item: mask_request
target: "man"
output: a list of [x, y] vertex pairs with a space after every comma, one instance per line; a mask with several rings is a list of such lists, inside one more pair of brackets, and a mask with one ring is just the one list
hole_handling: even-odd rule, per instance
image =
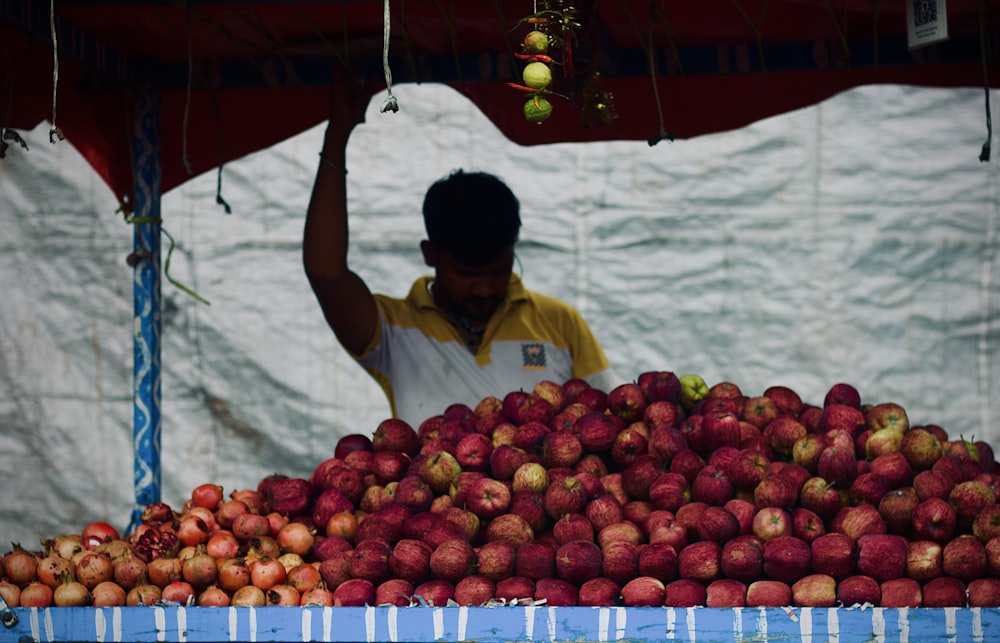
[[473, 406], [487, 396], [501, 397], [513, 390], [530, 390], [541, 380], [560, 382], [580, 377], [607, 391], [613, 382], [605, 355], [578, 311], [561, 302], [526, 290], [512, 270], [520, 223], [518, 199], [500, 179], [487, 173], [458, 171], [432, 185], [425, 196], [423, 211], [428, 238], [420, 244], [425, 264], [434, 269], [434, 276], [417, 279], [405, 300], [372, 294], [364, 281], [347, 266], [348, 242], [345, 151], [352, 128], [362, 120], [369, 95], [337, 90], [336, 83], [331, 96], [331, 115], [307, 213], [303, 249], [304, 268], [327, 321], [341, 344], [384, 389], [394, 414], [416, 428], [423, 420], [441, 413], [453, 402]]

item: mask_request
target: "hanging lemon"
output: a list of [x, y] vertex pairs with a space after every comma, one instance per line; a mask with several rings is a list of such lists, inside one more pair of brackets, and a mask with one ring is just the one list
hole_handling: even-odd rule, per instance
[[542, 62], [531, 62], [523, 68], [522, 77], [525, 84], [529, 87], [537, 89], [542, 89], [548, 86], [552, 80], [552, 75], [551, 70], [548, 65]]
[[550, 102], [542, 96], [535, 96], [528, 99], [524, 105], [524, 115], [527, 121], [534, 123], [540, 123], [550, 117], [553, 108]]

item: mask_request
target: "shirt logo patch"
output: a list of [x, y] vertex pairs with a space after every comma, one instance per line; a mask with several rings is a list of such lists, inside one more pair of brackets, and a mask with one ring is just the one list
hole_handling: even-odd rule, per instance
[[535, 343], [522, 344], [523, 365], [526, 370], [544, 370], [547, 368], [546, 361], [545, 348], [543, 344]]

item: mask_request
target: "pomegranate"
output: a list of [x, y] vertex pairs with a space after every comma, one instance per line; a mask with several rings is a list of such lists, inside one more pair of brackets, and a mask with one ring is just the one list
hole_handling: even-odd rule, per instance
[[89, 523], [84, 527], [81, 533], [84, 549], [93, 550], [103, 543], [120, 539], [119, 533], [113, 526], [106, 522], [100, 521]]
[[113, 580], [127, 592], [139, 584], [147, 582], [147, 564], [136, 555], [127, 555], [120, 558], [113, 563]]
[[218, 564], [215, 558], [207, 553], [199, 553], [184, 561], [182, 565], [182, 577], [195, 588], [200, 590], [216, 583], [218, 576]]
[[189, 514], [180, 520], [176, 531], [177, 537], [182, 546], [195, 546], [203, 544], [207, 541], [210, 532], [209, 525], [201, 515]]
[[71, 561], [56, 554], [51, 554], [44, 557], [38, 561], [36, 573], [37, 580], [55, 589], [64, 579], [68, 575], [73, 576], [75, 572], [75, 567]]
[[276, 539], [281, 550], [286, 553], [293, 553], [303, 557], [307, 556], [311, 551], [315, 541], [315, 537], [313, 532], [309, 527], [302, 523], [296, 522], [288, 522], [278, 533]]
[[101, 582], [113, 580], [114, 574], [114, 566], [110, 558], [104, 554], [98, 553], [95, 551], [89, 551], [81, 557], [76, 565], [75, 574], [77, 581], [87, 588], [88, 592]]
[[126, 595], [126, 605], [132, 607], [141, 605], [150, 606], [160, 601], [162, 593], [161, 588], [155, 585], [149, 584], [139, 584], [128, 591]]
[[74, 554], [84, 549], [83, 542], [83, 538], [81, 534], [63, 534], [43, 543], [47, 551], [66, 559], [71, 559]]
[[231, 606], [264, 606], [266, 603], [266, 598], [263, 590], [254, 585], [247, 585], [236, 590], [232, 595], [231, 602]]
[[317, 566], [309, 563], [304, 563], [294, 567], [286, 572], [286, 583], [296, 589], [300, 594], [313, 589], [323, 580]]
[[299, 592], [294, 588], [286, 584], [277, 584], [265, 592], [266, 605], [273, 606], [299, 606], [301, 598]]
[[238, 558], [219, 560], [218, 581], [218, 585], [224, 590], [231, 593], [249, 584], [251, 580], [249, 570], [243, 560]]
[[114, 561], [123, 556], [133, 553], [133, 548], [131, 543], [125, 539], [113, 539], [103, 543], [93, 550], [96, 552], [106, 555], [110, 560]]
[[326, 588], [325, 584], [322, 583], [315, 588], [303, 592], [300, 598], [300, 606], [333, 606], [334, 597], [332, 592]]
[[265, 515], [269, 523], [270, 529], [270, 536], [275, 537], [282, 527], [290, 521], [286, 516], [276, 512], [271, 512]]
[[267, 517], [254, 513], [246, 513], [236, 517], [233, 522], [231, 529], [233, 534], [239, 542], [243, 543], [249, 541], [254, 538], [271, 534], [271, 523]]
[[251, 512], [257, 514], [262, 514], [264, 510], [264, 502], [262, 497], [258, 491], [251, 489], [234, 490], [230, 495], [231, 499], [235, 500], [239, 500], [245, 503]]
[[255, 586], [265, 591], [285, 582], [287, 575], [285, 568], [279, 560], [275, 558], [260, 558], [248, 564], [250, 573], [251, 583]]
[[90, 592], [90, 604], [96, 607], [109, 607], [126, 606], [127, 594], [125, 589], [113, 581], [103, 581], [93, 588]]
[[239, 516], [250, 512], [248, 505], [241, 500], [230, 499], [221, 502], [215, 512], [215, 519], [220, 528], [226, 529], [230, 529], [235, 519]]
[[181, 579], [183, 562], [178, 558], [174, 557], [170, 558], [157, 558], [147, 563], [147, 575], [150, 583], [162, 589], [172, 582]]
[[16, 607], [20, 606], [20, 599], [21, 589], [16, 585], [6, 580], [0, 580], [0, 598], [10, 607]]
[[188, 582], [181, 580], [177, 580], [170, 583], [163, 588], [161, 594], [161, 599], [165, 601], [177, 603], [181, 605], [188, 605], [193, 604], [196, 593], [194, 587]]
[[52, 588], [35, 580], [20, 590], [20, 607], [50, 607], [53, 603], [54, 592]]
[[91, 600], [90, 589], [81, 582], [67, 579], [53, 590], [53, 604], [58, 607], [79, 607], [91, 605]]
[[246, 558], [248, 563], [259, 558], [276, 558], [282, 554], [280, 547], [276, 539], [269, 536], [262, 536], [252, 540], [247, 543]]
[[14, 550], [3, 557], [3, 570], [6, 577], [9, 581], [23, 588], [36, 579], [38, 560], [35, 555], [15, 543]]
[[214, 511], [224, 499], [223, 488], [219, 485], [209, 483], [205, 483], [196, 487], [192, 492], [190, 499], [193, 507], [202, 507]]
[[214, 607], [225, 607], [230, 605], [231, 600], [228, 594], [222, 589], [216, 586], [210, 586], [199, 593], [196, 600], [197, 606]]
[[224, 529], [220, 529], [212, 534], [208, 539], [205, 545], [205, 552], [216, 559], [224, 559], [233, 558], [238, 555], [240, 547], [240, 542], [232, 532]]

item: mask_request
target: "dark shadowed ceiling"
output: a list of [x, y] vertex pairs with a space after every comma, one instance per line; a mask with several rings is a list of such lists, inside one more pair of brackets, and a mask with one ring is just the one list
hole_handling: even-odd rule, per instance
[[[848, 88], [872, 83], [896, 83], [935, 87], [996, 86], [1000, 75], [996, 62], [1000, 0], [947, 0], [948, 40], [920, 48], [907, 47], [906, 0], [390, 0], [388, 60], [393, 84], [445, 82], [474, 102], [509, 139], [523, 145], [610, 139], [656, 141], [670, 137], [685, 138], [737, 128], [766, 117], [813, 104]], [[348, 61], [383, 89], [384, 1], [55, 0], [53, 13], [47, 0], [0, 0], [0, 127], [24, 131], [53, 118], [54, 63], [57, 58], [56, 124], [120, 198], [132, 194], [132, 133], [138, 96], [158, 98], [163, 192], [228, 161], [275, 144], [325, 120], [330, 70]], [[506, 83], [521, 81], [521, 39], [532, 27], [547, 29], [564, 43], [553, 50], [553, 117], [538, 125], [525, 121], [522, 108], [527, 96]], [[525, 19], [545, 10], [548, 22], [529, 24]]]

